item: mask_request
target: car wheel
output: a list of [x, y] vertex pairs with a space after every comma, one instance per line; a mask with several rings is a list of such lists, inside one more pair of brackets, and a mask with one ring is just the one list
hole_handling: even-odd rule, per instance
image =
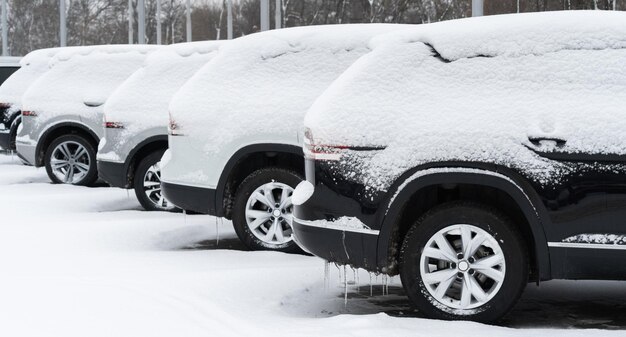
[[264, 168], [250, 174], [240, 185], [236, 193], [232, 218], [235, 230], [238, 236], [247, 247], [253, 250], [270, 250], [294, 253], [302, 251], [292, 239], [293, 204], [290, 199], [295, 188], [302, 178], [299, 174], [293, 171], [279, 168]]
[[452, 203], [437, 207], [425, 214], [411, 227], [404, 240], [400, 256], [400, 275], [404, 289], [415, 306], [428, 317], [439, 319], [458, 320], [469, 320], [481, 322], [492, 322], [500, 318], [510, 310], [520, 296], [528, 281], [528, 257], [521, 234], [512, 222], [503, 214], [496, 210], [473, 203]]
[[81, 136], [77, 135], [66, 135], [57, 138], [48, 147], [45, 154], [44, 161], [47, 173], [53, 183], [87, 186], [92, 185], [98, 178], [97, 171], [95, 146]]
[[179, 211], [181, 210], [165, 199], [162, 193], [160, 176], [161, 174], [160, 161], [164, 151], [157, 151], [150, 154], [141, 160], [135, 171], [133, 187], [138, 200], [145, 210], [150, 211]]

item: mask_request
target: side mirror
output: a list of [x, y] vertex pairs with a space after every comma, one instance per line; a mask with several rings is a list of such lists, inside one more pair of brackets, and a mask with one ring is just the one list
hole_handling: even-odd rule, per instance
[[84, 103], [86, 106], [91, 107], [98, 107], [104, 104], [104, 102], [100, 100], [85, 100]]

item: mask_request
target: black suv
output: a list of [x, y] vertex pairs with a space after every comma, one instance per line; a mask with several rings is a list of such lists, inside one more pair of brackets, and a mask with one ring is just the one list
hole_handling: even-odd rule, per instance
[[[294, 239], [306, 250], [329, 261], [390, 275], [399, 274], [405, 291], [416, 307], [429, 317], [490, 322], [501, 318], [515, 303], [528, 283], [552, 279], [626, 279], [626, 62], [626, 42], [626, 13], [597, 13], [582, 12], [515, 15], [470, 19], [415, 28], [414, 36], [404, 31], [402, 38], [388, 38], [360, 60], [321, 97], [307, 114], [305, 144], [307, 181], [300, 184], [294, 193]], [[594, 22], [599, 30], [590, 30], [578, 24], [583, 21]]]

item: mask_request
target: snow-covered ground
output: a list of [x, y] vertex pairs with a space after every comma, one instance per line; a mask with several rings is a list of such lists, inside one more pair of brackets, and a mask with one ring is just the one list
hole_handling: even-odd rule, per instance
[[[0, 336], [230, 336], [310, 336], [314, 335], [335, 336], [548, 336], [557, 333], [563, 336], [591, 336], [626, 335], [626, 282], [575, 282], [555, 281], [543, 283], [539, 289], [532, 284], [502, 326], [489, 326], [466, 322], [449, 322], [426, 320], [411, 309], [396, 277], [389, 282], [389, 295], [383, 295], [383, 279], [374, 277], [370, 295], [370, 275], [362, 271], [357, 276], [348, 268], [348, 300], [345, 306], [340, 270], [331, 265], [328, 281], [324, 280], [324, 264], [319, 258], [267, 252], [247, 252], [236, 239], [230, 224], [208, 216], [142, 212], [134, 196], [123, 190], [102, 187], [86, 188], [49, 184], [44, 170], [22, 166], [16, 157], [0, 155]], [[571, 328], [591, 328], [600, 330], [580, 330]]]

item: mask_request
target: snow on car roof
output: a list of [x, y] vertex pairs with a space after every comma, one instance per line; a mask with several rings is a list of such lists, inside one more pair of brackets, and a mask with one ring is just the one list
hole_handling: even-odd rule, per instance
[[28, 89], [23, 97], [24, 110], [37, 111], [40, 117], [37, 121], [44, 121], [43, 114], [50, 116], [65, 114], [79, 114], [88, 113], [90, 109], [86, 107], [86, 103], [104, 103], [113, 90], [142, 65], [149, 51], [156, 50], [156, 46], [101, 46], [79, 47], [59, 51], [50, 62], [51, 69], [44, 74], [32, 85]]
[[532, 54], [539, 55], [565, 49], [593, 49], [622, 48], [626, 47], [626, 29], [623, 12], [601, 11], [560, 11], [548, 12], [498, 15], [454, 20], [424, 25], [419, 25], [401, 32], [384, 35], [373, 39], [373, 46], [388, 41], [421, 42], [434, 46], [437, 51], [445, 60], [452, 61], [460, 59], [481, 56], [518, 56]]
[[20, 69], [11, 75], [0, 87], [0, 102], [4, 103], [11, 104], [11, 112], [21, 109], [21, 97], [30, 85], [48, 69], [48, 64], [50, 60], [61, 48], [49, 48], [47, 49], [42, 49], [31, 52], [25, 56], [20, 61]]
[[166, 127], [168, 122], [168, 107], [170, 99], [187, 80], [216, 54], [219, 47], [223, 45], [223, 41], [203, 41], [170, 45], [150, 54], [141, 68], [136, 71], [118, 87], [107, 101], [104, 107], [105, 115], [108, 121], [123, 122], [125, 126], [125, 131], [134, 132], [143, 129], [160, 126]]
[[276, 141], [264, 139], [270, 134], [293, 138], [295, 144], [305, 112], [318, 95], [357, 58], [369, 51], [368, 42], [372, 36], [407, 27], [400, 25], [370, 24], [364, 25], [320, 26], [283, 29], [249, 35], [232, 41], [220, 49], [218, 55], [193, 76], [174, 97], [170, 105], [170, 113], [186, 135], [201, 137], [205, 152], [217, 151], [220, 147], [230, 143], [238, 147], [237, 141], [245, 137], [252, 137], [246, 141]]
[[[541, 157], [529, 149], [535, 146], [530, 140], [537, 138], [563, 139], [567, 141], [558, 151], [567, 153], [626, 154], [626, 133], [620, 130], [626, 129], [623, 106], [626, 101], [626, 49], [616, 32], [626, 32], [626, 13], [568, 12], [500, 16], [491, 20], [487, 18], [470, 19], [407, 30], [374, 44], [373, 51], [359, 59], [318, 98], [306, 115], [305, 124], [311, 131], [316, 144], [387, 147], [371, 158], [367, 165], [355, 169], [353, 177], [379, 190], [386, 190], [394, 180], [408, 169], [430, 162], [472, 161], [502, 164], [545, 181], [558, 179], [569, 167]], [[514, 37], [506, 34], [509, 26], [516, 27], [526, 19], [527, 37]], [[470, 41], [468, 36], [477, 35], [479, 27], [491, 27], [485, 31], [486, 36], [502, 38], [482, 40], [490, 46]], [[570, 27], [576, 34], [551, 33], [550, 27]], [[590, 29], [584, 33], [574, 27], [576, 22]], [[541, 46], [521, 41], [551, 41]], [[420, 39], [405, 39], [412, 34]], [[451, 36], [457, 36], [458, 47]], [[484, 53], [490, 57], [476, 57]]]

